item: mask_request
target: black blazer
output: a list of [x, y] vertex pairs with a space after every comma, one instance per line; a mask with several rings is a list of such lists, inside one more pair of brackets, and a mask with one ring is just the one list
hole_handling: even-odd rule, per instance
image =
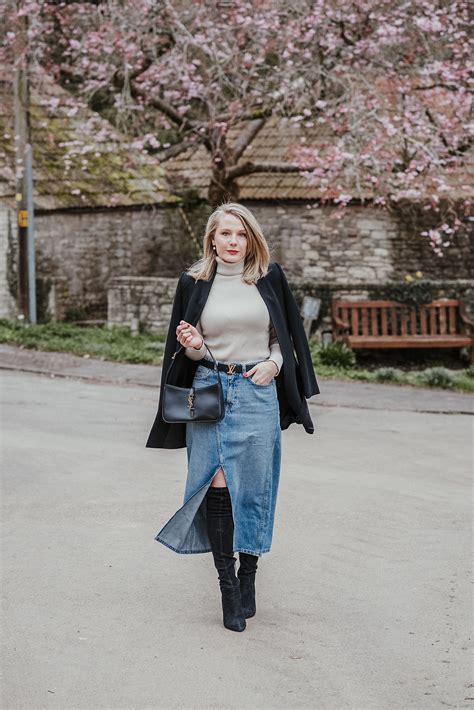
[[[266, 276], [259, 279], [256, 285], [268, 309], [281, 348], [283, 363], [276, 380], [280, 412], [280, 424], [282, 431], [294, 423], [302, 424], [307, 432], [312, 434], [314, 430], [306, 399], [320, 392], [313, 368], [310, 352], [299, 309], [282, 268], [277, 262], [271, 262]], [[183, 271], [178, 280], [164, 353], [158, 410], [145, 447], [158, 448], [181, 448], [186, 446], [186, 423], [167, 423], [162, 418], [162, 396], [165, 377], [174, 352], [181, 347], [176, 338], [176, 327], [182, 319], [196, 326], [209, 295], [215, 275], [209, 281], [197, 280]], [[184, 387], [191, 386], [199, 361], [192, 360], [181, 352], [170, 373], [169, 382]]]

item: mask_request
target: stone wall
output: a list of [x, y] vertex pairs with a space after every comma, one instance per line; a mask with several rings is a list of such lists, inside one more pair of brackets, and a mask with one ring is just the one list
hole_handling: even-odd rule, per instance
[[169, 325], [173, 299], [177, 283], [177, 278], [147, 277], [117, 277], [110, 280], [108, 291], [108, 316], [107, 321], [109, 326], [117, 325], [134, 327], [146, 326], [151, 332], [166, 333]]
[[173, 277], [185, 267], [193, 250], [197, 255], [197, 249], [177, 208], [164, 207], [155, 209], [129, 210], [97, 210], [88, 212], [40, 214], [35, 217], [37, 275], [40, 283], [39, 291], [44, 294], [43, 303], [49, 313], [42, 313], [43, 317], [58, 317], [62, 319], [107, 318], [107, 289], [111, 278], [122, 276], [146, 276], [157, 275]]
[[0, 204], [0, 318], [12, 319], [16, 317], [17, 313], [16, 302], [16, 290], [17, 286], [16, 273], [14, 266], [16, 260], [15, 247], [13, 235], [13, 228], [16, 224], [16, 217], [15, 213], [4, 205]]
[[[178, 208], [173, 206], [141, 209], [101, 210], [35, 214], [38, 309], [38, 320], [56, 319], [107, 318], [107, 289], [114, 277], [175, 277], [197, 259], [207, 217], [212, 210], [203, 203], [186, 208], [192, 234]], [[426, 277], [440, 281], [472, 278], [472, 251], [467, 238], [459, 239], [441, 257], [435, 256], [426, 240], [403, 233], [394, 218], [381, 209], [359, 206], [347, 207], [341, 219], [333, 219], [339, 212], [332, 207], [308, 203], [246, 202], [261, 224], [271, 250], [271, 257], [283, 265], [290, 279], [311, 284], [331, 284], [335, 285], [396, 282], [420, 269]], [[15, 275], [12, 266], [6, 279], [5, 267], [8, 248], [8, 221], [3, 210], [0, 214], [0, 301], [4, 314], [14, 291]]]
[[259, 221], [272, 250], [272, 258], [282, 263], [293, 277], [300, 277], [306, 280], [330, 282], [339, 284], [372, 281], [385, 281], [403, 278], [407, 274], [420, 270], [428, 278], [445, 280], [449, 279], [472, 278], [473, 250], [468, 237], [458, 238], [442, 257], [435, 255], [426, 238], [410, 235], [402, 231], [396, 220], [384, 210], [367, 206], [348, 207], [340, 220], [333, 219], [339, 213], [330, 206], [288, 204], [284, 205], [261, 204], [257, 202], [247, 204]]
[[[172, 304], [178, 278], [142, 277], [119, 277], [111, 280], [108, 291], [108, 326], [127, 326], [137, 330], [146, 329], [154, 333], [166, 334], [169, 326]], [[318, 320], [312, 324], [311, 334], [321, 338], [323, 333], [332, 331], [331, 302], [334, 298], [400, 300], [404, 303], [404, 299], [379, 282], [349, 283], [341, 285], [333, 283], [317, 283], [299, 278], [292, 278], [290, 284], [296, 300], [301, 309], [304, 295], [321, 299], [321, 307]], [[474, 313], [474, 283], [469, 280], [434, 282], [425, 281], [425, 289], [430, 301], [436, 298], [458, 298], [465, 301]]]

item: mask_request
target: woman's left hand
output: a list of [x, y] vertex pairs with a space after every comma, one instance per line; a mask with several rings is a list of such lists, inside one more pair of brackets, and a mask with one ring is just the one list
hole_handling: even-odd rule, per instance
[[252, 377], [252, 381], [256, 384], [261, 385], [267, 385], [276, 375], [278, 369], [276, 363], [271, 360], [266, 360], [258, 363], [243, 375], [245, 377], [249, 377], [255, 373], [256, 377]]

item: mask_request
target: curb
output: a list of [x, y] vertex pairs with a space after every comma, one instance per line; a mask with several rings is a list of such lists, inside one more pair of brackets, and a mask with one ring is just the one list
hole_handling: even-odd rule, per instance
[[[434, 388], [429, 390], [403, 385], [356, 382], [317, 378], [322, 392], [307, 400], [310, 406], [330, 409], [339, 407], [353, 409], [415, 412], [425, 414], [454, 414], [472, 416], [474, 399], [470, 393], [458, 393]], [[12, 372], [22, 372], [56, 378], [75, 379], [100, 384], [135, 386], [152, 388], [159, 392], [161, 377], [161, 367], [157, 366], [123, 363], [84, 357], [68, 353], [30, 350], [0, 343], [0, 370]]]

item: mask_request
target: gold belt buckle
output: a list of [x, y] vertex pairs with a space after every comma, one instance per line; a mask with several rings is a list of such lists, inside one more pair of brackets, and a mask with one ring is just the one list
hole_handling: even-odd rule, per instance
[[234, 374], [236, 363], [229, 363], [227, 366], [227, 370], [226, 374]]

